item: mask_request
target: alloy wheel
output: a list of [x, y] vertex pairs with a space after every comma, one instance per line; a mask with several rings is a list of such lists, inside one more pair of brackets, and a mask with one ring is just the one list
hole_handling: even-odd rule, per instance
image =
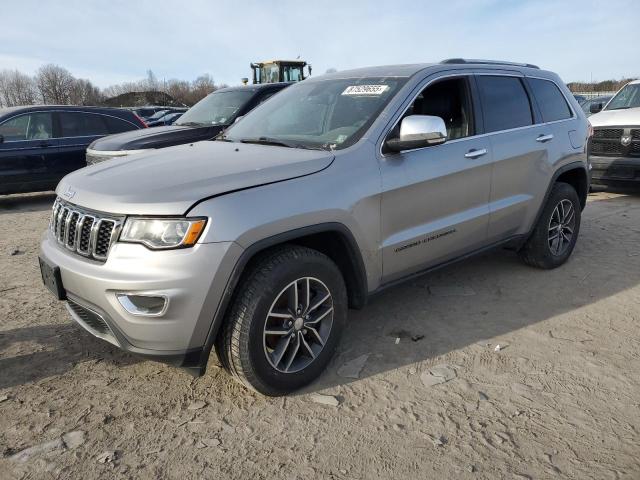
[[330, 335], [334, 312], [332, 295], [327, 286], [317, 278], [311, 277], [303, 277], [292, 282], [282, 289], [271, 306], [265, 321], [263, 333], [263, 344], [266, 357], [272, 367], [282, 373], [295, 373], [309, 366], [318, 356], [323, 349]]
[[556, 206], [553, 211], [549, 222], [548, 231], [548, 243], [551, 253], [556, 256], [560, 256], [567, 252], [574, 234], [576, 220], [574, 204], [569, 200], [563, 198]]

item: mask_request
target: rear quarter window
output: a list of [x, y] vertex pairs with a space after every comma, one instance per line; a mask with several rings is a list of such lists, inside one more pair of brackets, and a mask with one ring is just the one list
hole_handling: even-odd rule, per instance
[[137, 129], [137, 127], [129, 122], [119, 118], [108, 116], [103, 116], [104, 121], [106, 122], [109, 133], [112, 134], [125, 132]]
[[551, 81], [541, 79], [529, 78], [528, 81], [542, 115], [544, 122], [549, 122], [567, 119], [572, 117], [572, 112], [565, 98], [557, 86]]
[[476, 77], [481, 99], [486, 133], [532, 125], [532, 112], [529, 98], [520, 78], [505, 76], [487, 76], [481, 75]]

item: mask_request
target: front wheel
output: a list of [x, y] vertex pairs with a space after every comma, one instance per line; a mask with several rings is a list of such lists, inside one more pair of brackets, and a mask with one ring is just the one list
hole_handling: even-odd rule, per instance
[[524, 262], [532, 266], [545, 269], [555, 268], [566, 262], [575, 247], [580, 227], [581, 215], [581, 206], [577, 193], [571, 185], [558, 181], [553, 187], [546, 204], [533, 232], [519, 253]]
[[275, 249], [258, 260], [241, 282], [217, 343], [217, 350], [224, 366], [244, 385], [265, 395], [280, 395], [289, 393], [311, 382], [321, 374], [331, 359], [339, 340], [347, 316], [347, 298], [345, 284], [339, 269], [327, 256], [315, 250], [298, 246], [290, 245]]

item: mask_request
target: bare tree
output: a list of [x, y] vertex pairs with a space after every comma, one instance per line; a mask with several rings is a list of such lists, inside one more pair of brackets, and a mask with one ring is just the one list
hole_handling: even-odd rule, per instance
[[74, 83], [74, 78], [69, 71], [59, 66], [53, 64], [49, 64], [40, 68], [36, 74], [35, 78], [37, 87], [44, 104], [69, 104], [70, 100], [70, 93]]
[[31, 77], [16, 70], [5, 70], [0, 73], [0, 106], [7, 106], [28, 105], [36, 103], [37, 94], [34, 81]]
[[83, 79], [74, 79], [69, 94], [69, 103], [73, 105], [97, 105], [102, 101], [103, 97], [100, 89], [92, 84], [89, 80]]

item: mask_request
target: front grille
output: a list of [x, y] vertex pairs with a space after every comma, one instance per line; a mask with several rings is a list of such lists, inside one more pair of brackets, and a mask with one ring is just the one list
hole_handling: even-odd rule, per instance
[[596, 139], [604, 138], [609, 139], [614, 139], [619, 141], [623, 134], [623, 128], [594, 128], [593, 138]]
[[618, 138], [617, 142], [612, 142], [608, 141], [604, 142], [600, 142], [593, 140], [591, 147], [591, 153], [595, 154], [614, 155], [622, 155], [623, 151], [623, 148]]
[[79, 318], [89, 327], [96, 332], [107, 335], [111, 335], [110, 329], [105, 321], [96, 313], [78, 304], [71, 300], [68, 300], [68, 305]]
[[51, 233], [61, 245], [74, 252], [86, 257], [101, 261], [106, 261], [111, 245], [116, 241], [122, 225], [122, 218], [106, 216], [96, 212], [91, 212], [67, 203], [59, 199], [54, 202], [50, 224]]
[[[640, 129], [627, 127], [625, 128], [614, 127], [610, 128], [596, 127], [591, 142], [590, 153], [595, 155], [621, 157], [640, 157]], [[622, 144], [623, 138], [625, 139], [625, 145]], [[629, 137], [631, 141], [628, 143]]]

